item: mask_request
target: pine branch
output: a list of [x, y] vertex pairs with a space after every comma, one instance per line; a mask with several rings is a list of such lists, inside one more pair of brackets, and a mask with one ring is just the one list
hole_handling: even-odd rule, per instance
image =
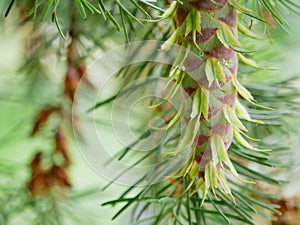
[[[285, 182], [273, 176], [285, 166], [280, 157], [286, 153], [287, 142], [280, 143], [289, 127], [287, 122], [298, 108], [295, 103], [298, 90], [289, 86], [293, 80], [268, 80], [267, 74], [274, 75], [271, 70], [257, 62], [259, 58], [255, 48], [244, 42], [259, 43], [268, 39], [263, 35], [267, 26], [280, 27], [286, 31], [288, 26], [280, 11], [288, 10], [299, 14], [300, 5], [291, 1], [258, 0], [248, 1], [228, 0], [212, 0], [196, 1], [190, 0], [167, 2], [169, 8], [164, 11], [165, 3], [151, 3], [147, 1], [94, 1], [82, 0], [70, 1], [48, 0], [46, 1], [25, 1], [19, 4], [22, 23], [26, 24], [33, 19], [35, 35], [31, 41], [26, 62], [20, 71], [47, 74], [46, 66], [41, 63], [41, 58], [51, 51], [55, 42], [61, 38], [69, 41], [68, 46], [61, 45], [59, 51], [65, 53], [67, 69], [64, 78], [62, 100], [43, 107], [36, 118], [32, 135], [36, 135], [50, 124], [50, 119], [56, 118], [59, 124], [52, 137], [55, 142], [54, 153], [60, 153], [64, 163], [57, 165], [53, 156], [49, 157], [52, 164], [51, 170], [43, 168], [42, 163], [43, 153], [37, 153], [31, 163], [32, 174], [29, 189], [34, 196], [42, 195], [42, 200], [33, 199], [26, 195], [23, 204], [19, 204], [17, 212], [28, 203], [37, 215], [37, 222], [61, 223], [59, 198], [53, 198], [53, 189], [69, 188], [70, 184], [66, 170], [71, 163], [67, 149], [65, 131], [59, 126], [69, 118], [71, 102], [73, 103], [76, 90], [81, 78], [92, 88], [92, 85], [86, 77], [86, 60], [91, 58], [95, 49], [107, 50], [111, 43], [120, 45], [120, 34], [115, 31], [123, 30], [127, 42], [138, 40], [158, 39], [165, 41], [163, 45], [151, 50], [151, 58], [157, 54], [159, 48], [172, 56], [172, 49], [175, 45], [180, 49], [171, 65], [161, 65], [151, 62], [146, 62], [139, 65], [131, 65], [118, 72], [117, 77], [123, 78], [121, 86], [126, 88], [109, 98], [86, 110], [91, 111], [111, 103], [120, 97], [126, 98], [142, 87], [147, 89], [147, 82], [127, 88], [127, 84], [143, 77], [151, 80], [153, 72], [158, 71], [168, 84], [163, 88], [156, 83], [155, 90], [168, 92], [163, 100], [151, 99], [147, 113], [162, 119], [165, 126], [158, 124], [149, 129], [140, 128], [143, 132], [139, 138], [117, 154], [119, 161], [131, 158], [136, 159], [131, 167], [116, 176], [116, 180], [131, 169], [148, 161], [154, 165], [147, 173], [143, 175], [117, 199], [102, 204], [107, 205], [125, 204], [113, 217], [114, 220], [130, 207], [134, 207], [131, 224], [169, 224], [255, 224], [254, 215], [258, 213], [272, 221], [274, 215], [279, 215], [277, 193], [262, 193], [260, 184], [265, 184], [278, 186]], [[159, 145], [147, 152], [135, 153], [134, 148], [143, 144], [142, 140], [163, 129], [166, 131]], [[191, 101], [182, 100], [177, 111], [168, 104], [182, 88]], [[42, 28], [44, 24], [46, 28], [51, 18], [58, 31], [53, 34]], [[16, 4], [13, 0], [7, 6], [6, 17]], [[3, 208], [2, 219], [7, 223], [10, 217]], [[185, 128], [183, 133], [179, 126], [182, 119]], [[137, 186], [148, 183], [144, 188], [137, 190]], [[261, 74], [262, 78], [255, 80], [256, 74]], [[278, 141], [276, 143], [268, 141], [270, 137]], [[164, 14], [153, 20], [158, 12]], [[18, 200], [14, 193], [11, 198]], [[67, 9], [72, 9], [70, 13], [65, 13]], [[91, 42], [89, 47], [87, 41]]]

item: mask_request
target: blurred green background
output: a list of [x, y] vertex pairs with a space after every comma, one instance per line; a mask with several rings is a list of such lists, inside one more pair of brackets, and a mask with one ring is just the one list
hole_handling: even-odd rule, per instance
[[[24, 189], [30, 175], [28, 165], [37, 150], [44, 148], [47, 142], [43, 137], [31, 138], [29, 136], [36, 114], [50, 97], [59, 82], [59, 75], [63, 68], [59, 60], [51, 57], [44, 62], [50, 70], [50, 79], [44, 80], [42, 76], [35, 78], [27, 78], [19, 70], [24, 62], [24, 41], [30, 35], [25, 28], [16, 26], [17, 22], [13, 14], [4, 19], [3, 14], [5, 7], [1, 0], [0, 5], [0, 99], [0, 208], [2, 216], [10, 217], [10, 224], [30, 224], [26, 221], [31, 221], [34, 215], [30, 209], [39, 207], [28, 201]], [[118, 197], [123, 190], [122, 186], [114, 185], [103, 193], [101, 189], [108, 181], [97, 175], [87, 164], [73, 142], [71, 145], [72, 163], [71, 174], [73, 189], [71, 196], [72, 202], [66, 200], [59, 213], [64, 218], [81, 216], [81, 220], [87, 221], [83, 224], [93, 224], [103, 225], [109, 224], [122, 225], [127, 224], [128, 213], [123, 214], [117, 221], [111, 221], [111, 217], [117, 210], [110, 207], [101, 207], [101, 203]], [[289, 35], [279, 30], [273, 33], [275, 41], [269, 47], [275, 49], [278, 54], [275, 58], [274, 66], [287, 76], [300, 75], [300, 20], [298, 16], [289, 15], [288, 19], [291, 27]], [[296, 193], [300, 191], [299, 167], [297, 163], [291, 174], [292, 182], [287, 188], [286, 194]], [[299, 137], [294, 137], [294, 156], [299, 156], [298, 149]], [[41, 88], [45, 82], [51, 82], [46, 85], [49, 89]], [[73, 224], [71, 219], [69, 223]]]

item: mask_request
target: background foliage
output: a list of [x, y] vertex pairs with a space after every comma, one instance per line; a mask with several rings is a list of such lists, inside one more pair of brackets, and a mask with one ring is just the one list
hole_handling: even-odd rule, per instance
[[[2, 18], [9, 2], [2, 1], [0, 11], [2, 16], [0, 44], [1, 48], [0, 63], [1, 72], [0, 109], [0, 150], [1, 190], [0, 194], [1, 224], [17, 224], [21, 221], [28, 221], [27, 224], [55, 224], [74, 224], [74, 221], [85, 224], [90, 224], [89, 219], [96, 224], [123, 224], [129, 214], [125, 215], [115, 222], [111, 222], [107, 215], [113, 216], [116, 211], [99, 205], [109, 199], [116, 199], [125, 188], [116, 186], [102, 193], [99, 187], [103, 187], [106, 182], [94, 174], [87, 166], [72, 143], [70, 149], [73, 162], [70, 168], [73, 188], [67, 196], [59, 201], [47, 196], [33, 200], [25, 186], [30, 177], [29, 163], [38, 150], [51, 151], [51, 137], [46, 133], [34, 138], [29, 137], [36, 115], [45, 105], [55, 102], [61, 102], [60, 93], [65, 67], [59, 57], [65, 55], [61, 47], [64, 43], [58, 33], [55, 24], [62, 28], [62, 34], [66, 36], [65, 29], [70, 25], [69, 21], [70, 15], [63, 13], [65, 9], [58, 8], [58, 22], [56, 21], [50, 26], [42, 27], [45, 40], [39, 47], [39, 51], [42, 55], [41, 65], [35, 64], [35, 58], [26, 62], [31, 57], [28, 47], [28, 39], [33, 37], [31, 25], [20, 26], [18, 19], [20, 13], [15, 8], [7, 19]], [[293, 16], [288, 16], [292, 28], [288, 37], [281, 29], [271, 30], [271, 35], [275, 40], [266, 46], [265, 42], [258, 47], [264, 50], [255, 56], [264, 65], [269, 63], [273, 66], [280, 67], [281, 71], [250, 71], [251, 76], [242, 77], [243, 82], [254, 93], [257, 100], [263, 105], [277, 106], [279, 110], [275, 112], [267, 112], [263, 115], [258, 114], [257, 119], [263, 116], [270, 125], [267, 129], [275, 130], [275, 135], [265, 140], [267, 144], [282, 145], [277, 157], [286, 161], [291, 165], [288, 171], [277, 175], [281, 179], [290, 179], [297, 184], [297, 163], [296, 159], [298, 142], [297, 129], [298, 119], [297, 80], [293, 80], [287, 84], [285, 80], [290, 77], [298, 76], [299, 66], [298, 59], [300, 55], [298, 45], [299, 29], [296, 28], [298, 19]], [[129, 16], [125, 13], [127, 23], [123, 24], [122, 13], [116, 15], [117, 26], [114, 20], [105, 22], [95, 15], [90, 15], [87, 9], [83, 10], [79, 5], [81, 17], [89, 17], [89, 26], [84, 25], [85, 21], [78, 19], [77, 25], [82, 33], [80, 49], [82, 59], [88, 62], [91, 56], [99, 47], [104, 51], [122, 42], [134, 39], [130, 27], [135, 27], [138, 23], [133, 16]], [[286, 125], [282, 129], [286, 135], [277, 140], [276, 132], [283, 120]], [[297, 192], [290, 184], [286, 193]], [[280, 98], [273, 98], [281, 87]], [[282, 151], [287, 148], [293, 150], [292, 154]], [[122, 11], [123, 4], [115, 4]], [[265, 129], [258, 129], [255, 131], [264, 133]], [[116, 27], [122, 31], [123, 27], [123, 34], [116, 31]], [[138, 11], [137, 15], [143, 15], [143, 11]], [[249, 46], [257, 44], [249, 41]], [[37, 12], [38, 17], [44, 12]], [[255, 116], [255, 108], [251, 113]], [[147, 33], [147, 27], [142, 31]], [[51, 43], [50, 49], [47, 43]], [[132, 4], [130, 9], [135, 8]], [[161, 10], [156, 10], [154, 14]]]

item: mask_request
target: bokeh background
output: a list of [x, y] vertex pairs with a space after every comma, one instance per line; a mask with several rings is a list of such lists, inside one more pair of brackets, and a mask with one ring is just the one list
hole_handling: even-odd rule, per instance
[[[40, 136], [33, 138], [29, 137], [33, 122], [38, 111], [51, 98], [58, 98], [51, 94], [56, 92], [57, 85], [61, 80], [60, 74], [63, 69], [61, 62], [56, 58], [50, 57], [43, 62], [50, 72], [46, 80], [42, 76], [26, 78], [24, 73], [20, 69], [24, 62], [24, 42], [31, 35], [25, 27], [18, 27], [13, 13], [7, 18], [2, 17], [6, 6], [1, 0], [0, 5], [0, 125], [0, 215], [3, 221], [9, 217], [9, 225], [18, 224], [31, 224], [36, 214], [32, 212], [39, 208], [40, 216], [46, 220], [49, 215], [44, 215], [43, 207], [49, 204], [48, 200], [41, 200], [41, 203], [37, 204], [30, 200], [25, 189], [30, 173], [28, 165], [37, 150], [47, 145], [47, 137]], [[123, 225], [128, 223], [129, 212], [124, 214], [114, 222], [111, 218], [117, 210], [110, 207], [101, 207], [101, 203], [118, 197], [124, 188], [118, 185], [113, 185], [107, 190], [101, 191], [108, 181], [99, 176], [88, 165], [77, 148], [74, 141], [70, 141], [70, 147], [73, 164], [70, 171], [73, 188], [69, 196], [71, 200], [67, 200], [57, 207], [53, 206], [54, 213], [50, 216], [58, 214], [68, 224], [74, 224], [73, 219], [86, 222], [82, 224], [93, 224], [102, 225], [106, 224]], [[300, 17], [291, 14], [286, 17], [290, 24], [289, 35], [279, 29], [272, 31], [274, 41], [267, 46], [276, 52], [273, 64], [279, 71], [287, 76], [300, 76]], [[293, 151], [289, 171], [284, 175], [290, 177], [291, 183], [285, 186], [284, 191], [285, 196], [293, 196], [300, 192], [300, 163], [299, 136], [295, 135], [292, 137]], [[295, 82], [295, 85], [300, 86], [300, 82]]]

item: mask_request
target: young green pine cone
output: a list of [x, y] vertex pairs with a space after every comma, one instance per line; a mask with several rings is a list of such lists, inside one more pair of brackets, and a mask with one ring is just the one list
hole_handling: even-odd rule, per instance
[[229, 195], [231, 195], [225, 176], [225, 172], [233, 174], [236, 178], [240, 179], [234, 167], [231, 162], [227, 152], [233, 140], [234, 134], [240, 142], [244, 145], [250, 146], [241, 135], [242, 131], [247, 131], [245, 127], [239, 119], [237, 113], [241, 117], [245, 119], [251, 120], [245, 108], [237, 100], [238, 93], [251, 102], [253, 99], [251, 95], [237, 80], [238, 58], [235, 50], [241, 47], [237, 37], [238, 18], [237, 11], [227, 0], [205, 0], [203, 1], [186, 1], [182, 4], [175, 2], [171, 6], [174, 10], [174, 17], [175, 31], [171, 38], [171, 42], [179, 44], [193, 54], [187, 54], [182, 61], [181, 67], [186, 74], [182, 82], [183, 87], [193, 100], [193, 109], [187, 126], [194, 124], [196, 133], [193, 137], [192, 145], [193, 151], [189, 164], [182, 169], [181, 175], [189, 174], [196, 187], [192, 192], [202, 189], [203, 193], [203, 201], [208, 189], [213, 189], [218, 188]]

